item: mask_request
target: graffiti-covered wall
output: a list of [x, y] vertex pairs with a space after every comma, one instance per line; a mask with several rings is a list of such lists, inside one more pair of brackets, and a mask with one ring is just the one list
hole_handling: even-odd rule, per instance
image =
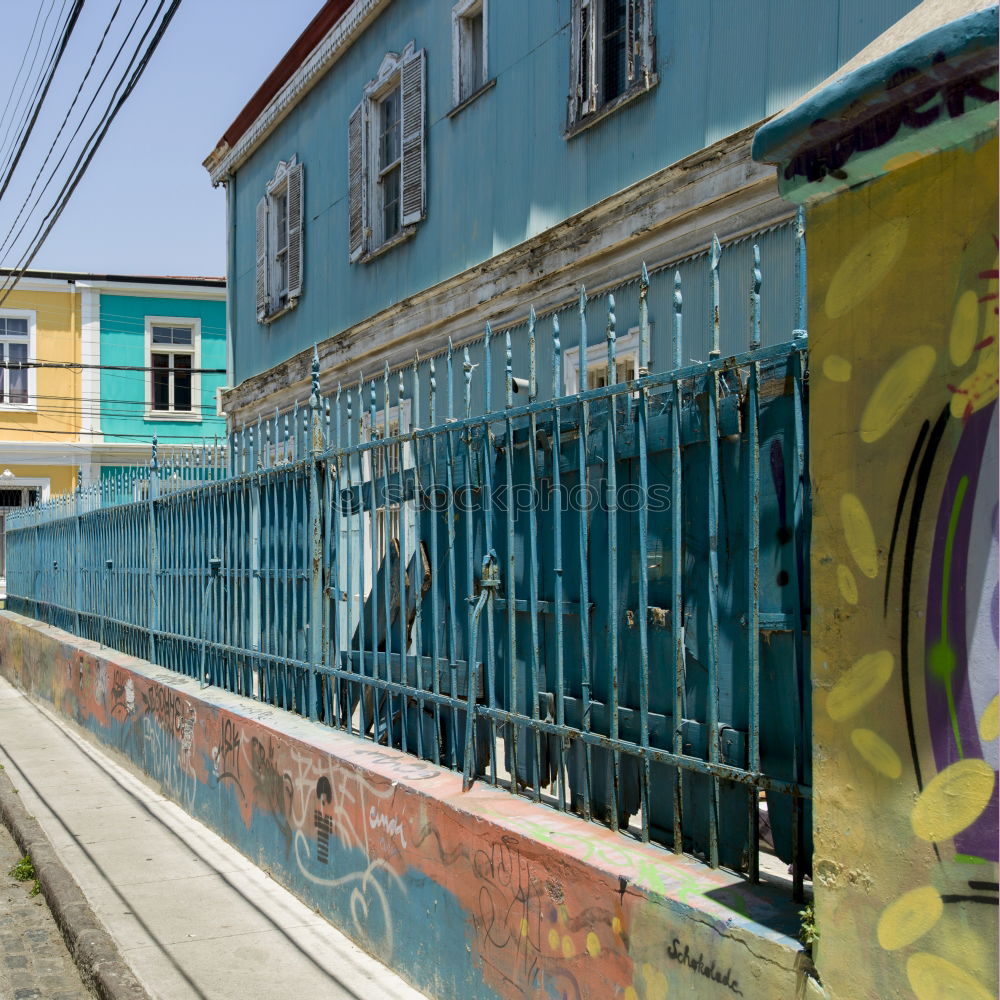
[[468, 1000], [641, 1000], [823, 997], [810, 976], [812, 966], [796, 940], [798, 908], [781, 888], [749, 885], [738, 877], [478, 782], [463, 795], [461, 774], [213, 688], [8, 612], [0, 612], [0, 671], [29, 694], [43, 699], [158, 782], [165, 794], [217, 832], [365, 948], [432, 997]]
[[998, 766], [997, 413], [997, 141], [994, 137], [920, 159], [911, 153], [878, 179], [822, 202], [809, 212], [812, 479], [814, 492], [813, 619], [815, 817], [818, 966], [825, 988], [836, 998], [956, 998], [986, 1000], [997, 995]]

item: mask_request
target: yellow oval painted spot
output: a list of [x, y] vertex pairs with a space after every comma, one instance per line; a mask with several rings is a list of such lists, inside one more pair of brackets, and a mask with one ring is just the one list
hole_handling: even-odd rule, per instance
[[860, 436], [863, 442], [872, 443], [884, 436], [898, 421], [922, 390], [934, 367], [938, 355], [932, 347], [924, 345], [912, 348], [895, 361], [884, 373], [872, 393], [862, 413], [860, 424]]
[[912, 944], [935, 926], [943, 913], [943, 902], [937, 890], [930, 886], [925, 886], [906, 893], [887, 907], [879, 918], [877, 932], [879, 944], [884, 950], [896, 950]]
[[642, 969], [645, 982], [645, 995], [648, 1000], [665, 1000], [668, 995], [668, 985], [664, 972], [648, 963], [644, 963]]
[[601, 953], [601, 946], [598, 936], [592, 931], [588, 933], [586, 940], [586, 948], [587, 952], [591, 957], [595, 958]]
[[894, 780], [900, 777], [902, 769], [901, 761], [898, 755], [892, 747], [874, 731], [867, 729], [855, 729], [851, 734], [851, 741], [858, 753], [878, 772]]
[[849, 360], [839, 355], [829, 355], [824, 361], [822, 365], [822, 370], [825, 377], [831, 381], [839, 383], [845, 383], [851, 379], [852, 373], [852, 366]]
[[575, 956], [575, 947], [571, 937], [567, 935], [562, 937], [562, 943], [561, 941], [563, 957], [568, 960]]
[[616, 915], [612, 920], [612, 926], [613, 932], [617, 935], [621, 935], [622, 929], [622, 924], [621, 919]]
[[560, 947], [560, 937], [558, 931], [553, 928], [548, 931], [548, 940], [550, 947], [553, 951], [558, 951]]
[[990, 742], [997, 739], [1000, 728], [1000, 695], [996, 695], [988, 704], [979, 721], [979, 734], [982, 742]]
[[869, 230], [854, 248], [844, 257], [830, 283], [825, 303], [827, 316], [834, 320], [847, 312], [872, 292], [888, 273], [904, 248], [909, 228], [907, 221], [901, 218], [888, 221]]
[[839, 589], [844, 599], [850, 604], [855, 606], [858, 602], [858, 587], [854, 576], [849, 567], [842, 564], [837, 567], [837, 576]]
[[980, 311], [977, 293], [969, 288], [960, 297], [954, 311], [949, 338], [949, 355], [953, 364], [958, 367], [965, 365], [968, 361], [979, 338]]
[[923, 840], [934, 842], [944, 840], [956, 835], [976, 821], [988, 805], [993, 792], [996, 776], [992, 768], [983, 759], [971, 758], [956, 762], [935, 776], [923, 789], [912, 812], [911, 821], [915, 834]]
[[995, 995], [963, 969], [941, 957], [928, 953], [916, 953], [909, 958], [906, 968], [910, 985], [918, 1000], [995, 1000]]
[[527, 919], [522, 917], [520, 921], [520, 937], [527, 937], [529, 927]]
[[890, 651], [883, 650], [878, 652], [864, 655], [851, 666], [840, 678], [829, 692], [826, 703], [827, 712], [834, 721], [843, 721], [854, 715], [881, 692], [891, 676], [894, 668], [894, 659]]
[[637, 994], [635, 990], [632, 986], [627, 986], [624, 992], [624, 1000], [638, 1000]]
[[851, 493], [846, 493], [841, 497], [840, 506], [841, 518], [846, 542], [853, 558], [863, 574], [871, 579], [878, 575], [878, 552], [873, 527], [864, 506], [858, 497]]

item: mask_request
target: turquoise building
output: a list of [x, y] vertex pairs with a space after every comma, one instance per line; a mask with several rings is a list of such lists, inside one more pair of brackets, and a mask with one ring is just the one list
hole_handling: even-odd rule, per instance
[[81, 294], [82, 339], [84, 363], [96, 358], [100, 367], [83, 369], [83, 432], [90, 444], [88, 464], [84, 468], [84, 480], [113, 478], [125, 468], [147, 464], [150, 458], [152, 438], [156, 435], [161, 461], [190, 452], [193, 446], [212, 445], [225, 435], [225, 420], [220, 410], [219, 391], [227, 385], [227, 350], [225, 280], [217, 278], [86, 276], [76, 280]]

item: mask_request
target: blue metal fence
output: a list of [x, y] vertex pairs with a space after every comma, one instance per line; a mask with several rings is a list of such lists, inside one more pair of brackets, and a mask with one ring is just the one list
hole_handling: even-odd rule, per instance
[[[487, 781], [758, 879], [759, 808], [766, 799], [775, 852], [792, 866], [797, 896], [811, 856], [808, 601], [807, 381], [804, 306], [800, 295], [793, 337], [762, 348], [760, 254], [753, 248], [747, 308], [730, 325], [743, 327], [749, 352], [722, 358], [721, 248], [715, 240], [705, 260], [710, 300], [708, 361], [684, 363], [684, 286], [679, 272], [657, 276], [671, 281], [669, 370], [651, 372], [650, 275], [639, 275], [634, 343], [626, 357], [614, 295], [601, 296], [603, 344], [599, 363], [589, 334], [596, 303], [581, 290], [576, 306], [527, 323], [519, 368], [517, 334], [486, 331], [482, 341], [321, 395], [317, 360], [308, 404], [241, 429], [166, 492], [155, 460], [138, 499], [90, 510], [84, 496], [8, 516], [8, 607], [181, 672], [460, 771], [466, 783]], [[804, 282], [802, 228], [796, 258]], [[572, 316], [576, 343], [562, 339]], [[574, 385], [565, 381], [572, 354]]]

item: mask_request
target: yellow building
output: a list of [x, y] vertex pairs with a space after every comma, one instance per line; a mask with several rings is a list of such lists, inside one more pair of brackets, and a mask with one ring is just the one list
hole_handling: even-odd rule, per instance
[[0, 305], [0, 479], [0, 577], [3, 571], [2, 531], [3, 519], [8, 510], [72, 490], [89, 444], [81, 441], [83, 402], [81, 363], [81, 296], [74, 281], [67, 277], [26, 275]]

